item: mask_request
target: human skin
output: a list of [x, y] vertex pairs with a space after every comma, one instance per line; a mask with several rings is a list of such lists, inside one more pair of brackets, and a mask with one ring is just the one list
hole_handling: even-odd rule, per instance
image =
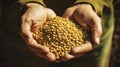
[[92, 50], [94, 45], [95, 45], [95, 46], [100, 44], [100, 38], [102, 34], [102, 33], [101, 18], [97, 15], [95, 11], [94, 11], [92, 6], [88, 4], [80, 4], [76, 5], [72, 7], [67, 8], [64, 13], [63, 16], [63, 17], [71, 19], [73, 19], [77, 22], [86, 30], [90, 33], [91, 33], [90, 36], [90, 38], [86, 40], [84, 44], [82, 46], [78, 46], [73, 48], [70, 53], [66, 52], [65, 56], [64, 56], [62, 61], [67, 61], [74, 58], [82, 56], [87, 52]]
[[102, 34], [101, 20], [99, 16], [96, 14], [91, 5], [87, 4], [79, 4], [72, 7], [70, 7], [64, 11], [63, 17], [71, 19], [73, 19], [79, 23], [83, 28], [89, 32], [91, 32], [91, 37], [89, 37], [93, 40], [90, 41], [90, 39], [86, 40], [84, 44], [82, 46], [78, 46], [73, 48], [70, 53], [66, 52], [65, 51], [65, 56], [60, 59], [61, 60], [56, 60], [54, 54], [50, 52], [48, 48], [37, 43], [32, 36], [32, 31], [39, 29], [43, 24], [44, 23], [50, 18], [52, 18], [56, 16], [55, 12], [51, 9], [45, 8], [41, 5], [36, 3], [29, 3], [25, 5], [28, 7], [28, 8], [24, 14], [23, 13], [22, 19], [21, 32], [22, 36], [30, 49], [35, 52], [38, 56], [46, 59], [50, 61], [54, 61], [58, 62], [63, 61], [67, 61], [74, 58], [83, 56], [86, 52], [91, 51], [93, 49], [93, 45], [92, 44], [96, 45], [100, 44], [100, 38]]
[[55, 61], [55, 57], [54, 54], [49, 51], [49, 48], [37, 43], [35, 39], [33, 38], [32, 33], [34, 30], [38, 30], [48, 19], [49, 21], [49, 18], [52, 18], [56, 16], [56, 15], [53, 10], [52, 10], [48, 8], [44, 8], [43, 6], [36, 3], [29, 3], [27, 4], [26, 5], [27, 9], [25, 13], [23, 14], [21, 18], [22, 22], [21, 27], [21, 35], [27, 44], [30, 49], [31, 50], [37, 55], [40, 57], [44, 58], [50, 61]]

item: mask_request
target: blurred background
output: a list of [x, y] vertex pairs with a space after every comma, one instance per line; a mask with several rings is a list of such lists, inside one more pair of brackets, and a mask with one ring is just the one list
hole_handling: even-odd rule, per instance
[[[113, 42], [112, 47], [111, 54], [110, 63], [110, 67], [120, 67], [120, 0], [114, 0], [115, 2], [114, 1], [114, 6], [115, 20], [115, 29], [112, 42]], [[6, 62], [6, 58], [2, 55], [4, 54], [2, 50], [3, 50], [2, 45], [2, 40], [1, 35], [2, 31], [1, 27], [2, 15], [2, 11], [1, 13], [2, 9], [1, 5], [2, 6], [1, 0], [0, 1], [0, 67], [9, 67], [9, 64]]]
[[120, 67], [120, 0], [115, 0], [117, 1], [114, 0], [114, 6], [115, 20], [115, 29], [112, 42], [113, 42], [112, 47], [111, 54], [110, 63], [110, 67]]

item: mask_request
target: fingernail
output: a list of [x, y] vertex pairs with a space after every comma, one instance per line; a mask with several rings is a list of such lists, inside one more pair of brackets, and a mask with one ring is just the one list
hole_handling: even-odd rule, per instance
[[98, 36], [96, 39], [96, 43], [99, 44], [100, 44], [100, 38]]

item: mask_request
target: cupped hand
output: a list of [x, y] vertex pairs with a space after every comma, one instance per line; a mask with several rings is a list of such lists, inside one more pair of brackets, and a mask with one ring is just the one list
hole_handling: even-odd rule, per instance
[[65, 13], [64, 11], [63, 17], [71, 19], [73, 19], [81, 25], [84, 29], [90, 33], [90, 39], [87, 39], [84, 44], [81, 45], [83, 46], [78, 46], [73, 48], [69, 54], [67, 51], [65, 55], [62, 59], [62, 61], [67, 61], [76, 57], [78, 57], [82, 56], [87, 52], [92, 50], [94, 45], [99, 45], [100, 43], [100, 38], [102, 34], [102, 33], [101, 19], [100, 18], [93, 9], [91, 5], [87, 4], [80, 4], [76, 5], [65, 10]]
[[27, 3], [26, 5], [27, 9], [25, 13], [23, 14], [21, 18], [22, 22], [21, 27], [21, 34], [27, 44], [29, 48], [37, 54], [37, 55], [50, 61], [55, 61], [55, 57], [53, 53], [49, 52], [49, 48], [44, 46], [37, 43], [35, 39], [34, 39], [32, 35], [33, 33], [32, 32], [39, 29], [45, 22], [51, 18], [55, 17], [56, 15], [53, 10], [49, 9], [50, 8], [45, 8], [41, 5], [36, 3]]

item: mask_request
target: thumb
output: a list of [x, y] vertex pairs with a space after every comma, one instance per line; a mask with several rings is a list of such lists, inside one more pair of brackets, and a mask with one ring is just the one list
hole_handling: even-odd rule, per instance
[[56, 17], [56, 16], [55, 12], [51, 9], [50, 8], [46, 8], [47, 16], [47, 20], [50, 20], [52, 18]]
[[63, 14], [63, 17], [66, 18], [72, 18], [72, 14], [74, 13], [75, 9], [75, 7], [69, 7], [71, 8], [67, 8]]

